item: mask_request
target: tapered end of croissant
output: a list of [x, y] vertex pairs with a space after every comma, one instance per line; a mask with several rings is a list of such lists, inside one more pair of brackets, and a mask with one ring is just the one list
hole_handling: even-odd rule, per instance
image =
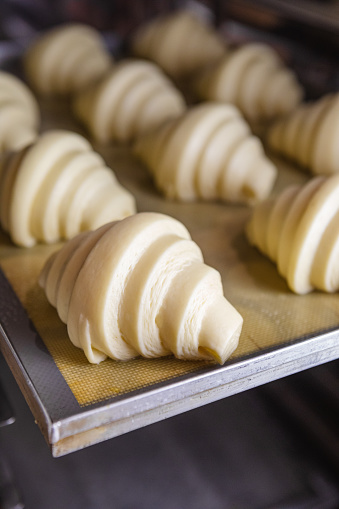
[[[230, 356], [237, 347], [243, 323], [243, 319], [234, 307], [224, 298], [220, 298], [208, 309], [203, 319], [201, 330], [199, 336], [199, 352], [214, 360], [222, 365]], [[228, 341], [225, 343], [225, 337], [228, 337]], [[227, 320], [224, 319], [227, 315]]]

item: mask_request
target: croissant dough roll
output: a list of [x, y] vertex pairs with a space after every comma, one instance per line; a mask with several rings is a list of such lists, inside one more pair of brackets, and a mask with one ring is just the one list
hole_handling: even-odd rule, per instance
[[322, 175], [330, 175], [339, 172], [339, 94], [331, 94], [323, 97], [317, 101], [303, 104], [285, 118], [277, 120], [269, 129], [267, 133], [267, 143], [272, 149], [289, 158], [305, 168], [309, 169], [312, 173]]
[[107, 222], [125, 217], [135, 212], [135, 198], [119, 184], [112, 170], [106, 166], [100, 155], [94, 152], [86, 139], [76, 133], [56, 130], [47, 132], [40, 136], [35, 143], [19, 151], [8, 154], [0, 160], [0, 220], [2, 228], [9, 233], [14, 243], [28, 248], [38, 242], [49, 243], [74, 236], [83, 230], [91, 230]]
[[292, 110], [302, 101], [303, 91], [293, 71], [286, 67], [276, 52], [267, 45], [259, 43], [250, 43], [242, 45], [238, 48], [228, 52], [218, 60], [198, 73], [192, 81], [192, 88], [201, 100], [210, 100], [233, 104], [237, 106], [248, 120], [255, 121], [265, 120], [284, 115]]
[[316, 289], [328, 292], [335, 292], [339, 290], [339, 175], [329, 177], [319, 176], [312, 179], [304, 186], [290, 186], [274, 199], [267, 200], [257, 205], [254, 209], [252, 217], [247, 228], [247, 236], [250, 243], [254, 245], [276, 263], [279, 273], [286, 279], [289, 286], [295, 293], [304, 294]]
[[266, 157], [261, 143], [258, 138], [252, 135], [248, 126], [235, 106], [213, 103], [205, 103], [194, 107], [178, 118], [166, 123], [155, 131], [149, 133], [137, 140], [134, 147], [134, 152], [149, 169], [159, 190], [168, 198], [186, 201], [198, 199], [219, 199], [232, 202], [249, 203], [265, 198], [270, 192], [276, 177], [276, 168]]
[[84, 124], [96, 140], [102, 143], [107, 143], [112, 140], [124, 142], [129, 141], [142, 133], [158, 126], [168, 119], [179, 115], [185, 110], [186, 106], [182, 95], [156, 65], [146, 61], [126, 60], [118, 63], [105, 78], [93, 86], [83, 91], [76, 96], [73, 105], [74, 113]]
[[29, 48], [24, 57], [24, 66], [27, 78], [33, 88], [42, 95], [67, 95], [73, 93], [95, 81], [106, 73], [112, 64], [113, 59], [105, 47], [102, 38], [97, 30], [89, 26], [81, 24], [66, 24], [53, 29], [42, 35]]
[[[242, 317], [224, 297], [220, 273], [204, 264], [201, 252], [182, 223], [164, 214], [145, 212], [105, 225], [98, 230], [84, 234], [69, 241], [47, 261], [39, 280], [51, 304], [56, 307], [61, 319], [66, 323], [70, 339], [75, 346], [82, 348], [90, 362], [97, 363], [108, 357], [119, 360], [126, 360], [140, 355], [149, 358], [172, 354], [181, 359], [213, 359], [223, 364], [237, 346], [242, 326]], [[63, 291], [62, 299], [59, 292]]]
[[180, 10], [174, 13], [160, 16], [141, 26], [134, 36], [131, 44], [131, 48], [134, 55], [154, 61], [172, 78], [180, 78], [197, 70], [214, 60], [222, 56], [226, 48], [226, 43], [212, 26], [192, 12]]
[[29, 89], [23, 82], [13, 75], [4, 71], [0, 71], [0, 154], [8, 150], [17, 150], [29, 144], [37, 137], [40, 120], [40, 113], [37, 101]]

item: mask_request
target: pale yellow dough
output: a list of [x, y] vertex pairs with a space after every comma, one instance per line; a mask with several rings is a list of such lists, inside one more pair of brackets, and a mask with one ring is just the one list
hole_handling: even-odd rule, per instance
[[87, 88], [75, 96], [73, 103], [74, 115], [79, 118], [98, 142], [105, 143], [114, 140], [121, 142], [127, 142], [144, 133], [160, 125], [168, 119], [180, 115], [186, 108], [185, 101], [181, 93], [155, 64], [140, 60], [127, 60], [119, 62], [104, 78], [91, 87]]
[[247, 119], [251, 121], [263, 121], [284, 115], [293, 110], [301, 101], [303, 97], [303, 90], [294, 72], [285, 65], [276, 52], [270, 46], [260, 43], [248, 43], [227, 52], [219, 59], [198, 72], [192, 81], [191, 87], [200, 100], [208, 100], [234, 104], [239, 108]]
[[127, 360], [140, 355], [149, 358], [172, 354], [181, 359], [211, 359], [223, 364], [238, 345], [243, 319], [233, 306], [224, 297], [220, 273], [204, 264], [201, 251], [183, 224], [168, 216], [157, 213], [145, 212], [105, 225], [93, 232], [88, 232], [72, 239], [48, 260], [40, 275], [40, 285], [45, 289], [46, 295], [51, 304], [56, 307], [60, 317], [67, 325], [69, 336], [74, 345], [82, 349], [90, 362], [98, 363], [108, 357], [118, 360]]
[[154, 61], [172, 78], [180, 78], [188, 75], [223, 55], [227, 47], [226, 43], [211, 24], [192, 12], [180, 10], [176, 12], [158, 17], [141, 26], [134, 36], [131, 44], [131, 48], [134, 55]]
[[236, 107], [217, 103], [204, 103], [190, 109], [180, 117], [168, 122], [137, 140], [134, 146], [134, 153], [149, 169], [159, 190], [168, 198], [186, 201], [201, 199], [218, 199], [238, 203], [250, 204], [263, 199], [270, 193], [276, 177], [277, 169], [266, 156], [261, 143], [258, 138], [252, 135], [248, 125]]
[[289, 186], [277, 196], [258, 204], [254, 209], [252, 217], [247, 227], [247, 236], [251, 244], [256, 246], [276, 263], [280, 274], [286, 279], [290, 289], [299, 294], [304, 294], [316, 289], [328, 292], [335, 292], [339, 290], [339, 175], [329, 177], [319, 176], [312, 179], [304, 186]]
[[38, 130], [40, 122], [40, 113], [38, 104], [34, 96], [28, 87], [17, 77], [5, 71], [0, 71], [0, 154], [6, 151], [19, 149], [31, 143], [38, 135]]
[[316, 101], [302, 104], [286, 117], [276, 121], [269, 129], [267, 133], [267, 143], [274, 150], [294, 161], [303, 167], [315, 174], [322, 175], [330, 175], [339, 172], [339, 94], [327, 95]]
[[113, 59], [106, 48], [99, 32], [95, 29], [89, 26], [81, 24], [65, 24], [48, 31], [39, 37], [29, 48], [24, 57], [24, 66], [27, 78], [33, 88], [39, 93], [45, 95], [69, 95], [88, 85], [101, 77], [109, 70], [113, 63]]
[[84, 230], [92, 230], [107, 222], [125, 217], [135, 213], [135, 201], [133, 196], [118, 183], [112, 169], [108, 168], [100, 155], [94, 152], [86, 139], [76, 133], [59, 130], [43, 133], [33, 144], [19, 151], [6, 154], [0, 161], [0, 220], [2, 228], [9, 233], [14, 243], [21, 246], [30, 247], [37, 242], [50, 243], [69, 238]]

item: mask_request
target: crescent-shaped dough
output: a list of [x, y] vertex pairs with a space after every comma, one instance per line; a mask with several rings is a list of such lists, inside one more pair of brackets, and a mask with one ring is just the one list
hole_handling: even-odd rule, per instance
[[134, 152], [149, 169], [159, 190], [168, 198], [186, 201], [198, 199], [219, 199], [232, 202], [249, 204], [264, 198], [270, 193], [276, 177], [277, 170], [273, 164], [265, 155], [261, 142], [251, 134], [250, 130], [237, 108], [231, 105], [212, 103], [204, 103], [190, 109], [180, 117], [169, 122], [137, 140], [134, 147]]
[[0, 154], [9, 150], [17, 150], [31, 143], [38, 135], [38, 130], [40, 122], [40, 113], [38, 103], [28, 87], [17, 77], [5, 71], [0, 71]]
[[277, 197], [262, 202], [255, 207], [250, 221], [247, 227], [247, 235], [250, 243], [254, 245], [276, 263], [279, 273], [286, 279], [289, 286], [295, 293], [304, 294], [316, 289], [328, 292], [335, 292], [339, 290], [339, 175], [329, 177], [317, 176], [303, 186], [292, 186], [285, 188]]
[[330, 175], [339, 172], [339, 94], [329, 94], [316, 101], [302, 104], [286, 117], [278, 120], [268, 129], [267, 136], [267, 142], [269, 147], [315, 174], [322, 175]]
[[215, 28], [209, 23], [190, 11], [180, 10], [173, 13], [160, 16], [141, 26], [134, 35], [131, 42], [131, 48], [134, 55], [154, 61], [172, 78], [181, 78], [194, 72], [222, 56], [226, 50], [227, 45]]
[[73, 103], [74, 114], [87, 128], [95, 139], [103, 144], [114, 140], [121, 142], [127, 142], [147, 131], [157, 127], [170, 118], [178, 116], [185, 110], [186, 106], [183, 96], [157, 66], [150, 62], [135, 60], [123, 60], [118, 63], [105, 77], [93, 86], [86, 89], [75, 96]]
[[218, 60], [207, 66], [191, 80], [191, 88], [200, 100], [217, 101], [236, 105], [247, 119], [251, 121], [261, 121], [281, 116], [291, 111], [301, 102], [303, 95], [303, 90], [292, 70], [286, 67], [278, 55], [270, 46], [260, 43], [248, 43], [228, 52]]
[[24, 57], [24, 67], [27, 78], [32, 87], [39, 93], [45, 95], [68, 95], [73, 93], [95, 81], [104, 75], [112, 65], [113, 59], [106, 48], [99, 32], [92, 27], [81, 24], [65, 24], [48, 31], [39, 37], [29, 48]]
[[243, 322], [242, 317], [224, 296], [219, 272], [203, 263], [201, 251], [183, 224], [167, 215], [145, 212], [103, 226], [99, 229], [74, 238], [68, 242], [46, 262], [39, 280], [51, 304], [56, 307], [60, 317], [67, 325], [69, 337], [75, 346], [82, 348], [90, 362], [97, 363], [108, 357], [119, 360], [126, 360], [140, 355], [149, 358], [172, 354], [181, 359], [212, 359], [223, 364], [237, 346]]
[[106, 166], [101, 156], [93, 151], [91, 146], [85, 138], [73, 132], [55, 130], [46, 132], [37, 139], [35, 143], [18, 152], [13, 152], [0, 160], [0, 220], [2, 228], [9, 233], [14, 243], [28, 248], [37, 242], [52, 243], [64, 238], [70, 238], [84, 230], [92, 230], [107, 222], [125, 217], [135, 212], [135, 198], [119, 184], [112, 170]]

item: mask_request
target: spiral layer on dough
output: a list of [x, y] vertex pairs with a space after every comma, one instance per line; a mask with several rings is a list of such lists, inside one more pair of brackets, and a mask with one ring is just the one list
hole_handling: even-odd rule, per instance
[[227, 53], [220, 59], [198, 73], [192, 82], [192, 88], [201, 100], [212, 100], [236, 105], [248, 120], [255, 121], [265, 120], [284, 115], [292, 110], [302, 101], [303, 91], [293, 71], [286, 67], [276, 52], [267, 45], [259, 43], [249, 43]]
[[65, 131], [49, 131], [40, 136], [35, 143], [17, 152], [9, 153], [0, 160], [0, 221], [3, 228], [17, 245], [29, 247], [38, 242], [49, 243], [72, 237], [81, 231], [94, 229], [107, 222], [125, 217], [135, 212], [135, 198], [119, 184], [112, 170], [108, 168], [100, 155], [94, 152], [86, 139], [76, 133]]
[[286, 279], [290, 289], [299, 294], [304, 294], [316, 289], [328, 292], [335, 292], [339, 290], [339, 175], [329, 177], [319, 176], [312, 179], [304, 186], [289, 186], [276, 197], [262, 202], [255, 207], [250, 221], [247, 227], [247, 236], [250, 242], [277, 264], [278, 271]]
[[105, 47], [104, 43], [98, 31], [90, 26], [79, 24], [65, 24], [48, 31], [37, 39], [29, 48], [24, 57], [24, 67], [28, 81], [37, 92], [44, 95], [69, 95], [92, 83], [104, 75], [112, 65], [113, 59]]
[[204, 103], [190, 109], [180, 117], [166, 123], [156, 130], [138, 139], [134, 147], [134, 153], [149, 168], [157, 187], [167, 198], [185, 201], [200, 199], [219, 199], [232, 202], [248, 204], [263, 199], [270, 193], [276, 177], [277, 170], [271, 161], [266, 157], [260, 140], [251, 134], [250, 129], [238, 110], [235, 106], [213, 103]]
[[17, 150], [29, 144], [37, 137], [40, 120], [40, 113], [37, 101], [27, 86], [19, 79], [13, 75], [4, 71], [0, 71], [0, 154], [8, 150]]
[[329, 94], [316, 101], [302, 104], [285, 118], [280, 119], [273, 123], [267, 133], [267, 144], [274, 150], [315, 174], [322, 175], [330, 175], [339, 172], [339, 94]]
[[223, 295], [222, 281], [219, 272], [203, 263], [201, 251], [183, 224], [167, 215], [145, 212], [103, 226], [96, 231], [83, 234], [70, 240], [46, 262], [39, 279], [49, 301], [57, 310], [61, 319], [66, 323], [70, 339], [75, 346], [82, 348], [90, 362], [97, 363], [108, 357], [119, 360], [126, 360], [140, 355], [149, 358], [172, 354], [181, 359], [213, 359], [223, 364], [237, 346], [242, 326], [242, 317]]
[[79, 118], [98, 142], [105, 143], [114, 140], [121, 142], [127, 142], [145, 132], [158, 126], [168, 119], [179, 115], [185, 110], [186, 106], [182, 95], [156, 65], [145, 61], [127, 60], [119, 62], [103, 80], [83, 91], [76, 96], [73, 104], [75, 116]]
[[157, 17], [141, 27], [135, 34], [131, 44], [131, 48], [134, 55], [154, 61], [172, 78], [180, 78], [196, 71], [207, 64], [222, 56], [226, 48], [226, 43], [211, 25], [194, 14], [188, 11], [179, 11], [172, 14]]

